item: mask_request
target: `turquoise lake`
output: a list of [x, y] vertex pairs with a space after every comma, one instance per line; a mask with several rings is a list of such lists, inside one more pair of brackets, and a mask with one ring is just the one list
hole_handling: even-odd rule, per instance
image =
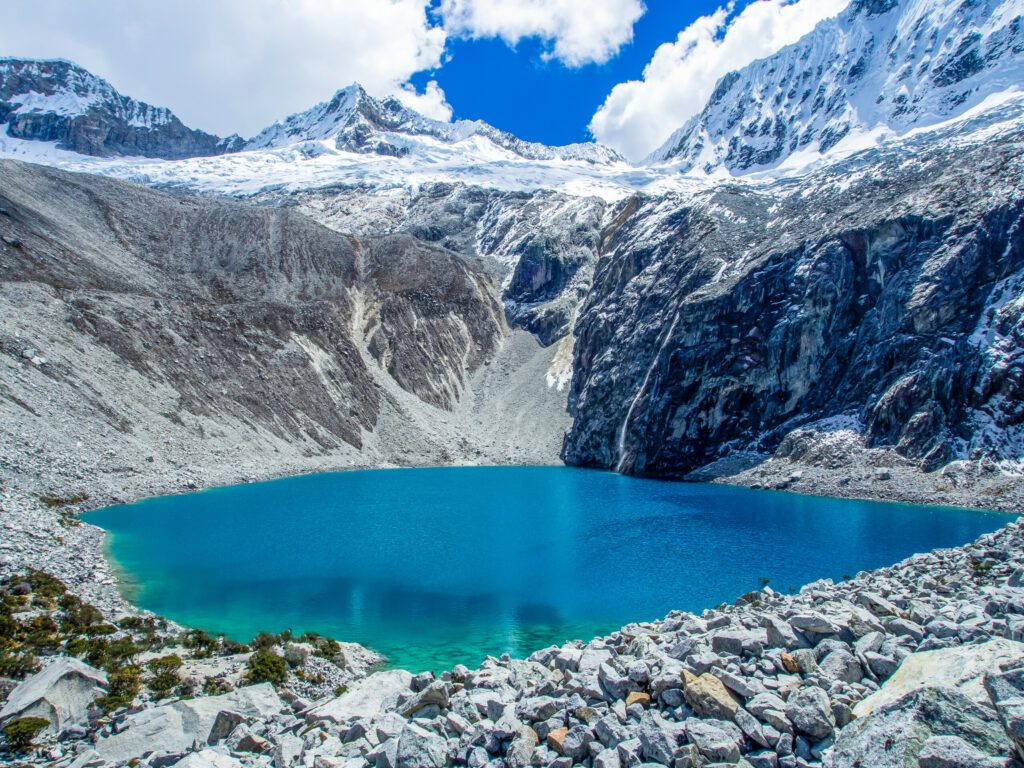
[[549, 644], [604, 634], [632, 621], [654, 620], [674, 609], [701, 611], [756, 588], [762, 576], [781, 592], [827, 576], [834, 579], [894, 563], [915, 552], [963, 544], [1008, 522], [1006, 515], [968, 510], [828, 499], [715, 485], [664, 482], [563, 467], [467, 467], [362, 471], [311, 475], [153, 499], [91, 512], [85, 519], [109, 531], [108, 553], [119, 569], [124, 591], [137, 604], [179, 622], [244, 641], [261, 631], [310, 631], [363, 644], [386, 654], [394, 665], [417, 671], [479, 664], [486, 654], [524, 656]]

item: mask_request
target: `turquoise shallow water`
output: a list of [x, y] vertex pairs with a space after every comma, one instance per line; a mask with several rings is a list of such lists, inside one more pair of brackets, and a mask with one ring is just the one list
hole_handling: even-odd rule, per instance
[[828, 499], [711, 485], [663, 482], [562, 467], [502, 467], [386, 470], [319, 474], [152, 499], [96, 511], [86, 518], [111, 532], [109, 552], [121, 571], [125, 589], [137, 604], [183, 623], [246, 641], [259, 631], [310, 631], [362, 643], [387, 654], [393, 664], [417, 671], [478, 664], [486, 654], [526, 655], [544, 645], [606, 633], [629, 622], [658, 618], [673, 609], [700, 611], [756, 588], [761, 576], [782, 592], [811, 581], [891, 564], [917, 551], [962, 544], [1007, 522], [1004, 515], [966, 510]]

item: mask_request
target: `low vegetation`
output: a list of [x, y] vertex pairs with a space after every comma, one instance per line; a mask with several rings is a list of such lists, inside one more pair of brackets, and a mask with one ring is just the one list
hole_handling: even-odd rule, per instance
[[35, 717], [26, 717], [12, 720], [3, 727], [4, 738], [11, 749], [17, 751], [24, 750], [32, 746], [37, 735], [49, 725], [49, 721], [43, 718]]

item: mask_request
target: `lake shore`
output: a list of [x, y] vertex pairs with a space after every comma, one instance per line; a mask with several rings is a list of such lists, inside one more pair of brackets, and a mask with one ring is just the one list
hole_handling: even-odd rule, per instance
[[[587, 750], [596, 767], [635, 761], [691, 760], [691, 766], [716, 756], [745, 756], [751, 766], [818, 766], [824, 756], [851, 753], [881, 735], [865, 726], [844, 728], [857, 710], [899, 664], [925, 651], [971, 649], [994, 638], [1024, 639], [1024, 595], [1016, 575], [1024, 565], [1024, 525], [1014, 521], [966, 546], [915, 556], [890, 567], [861, 574], [844, 583], [821, 582], [805, 586], [797, 596], [782, 595], [767, 589], [699, 615], [674, 613], [659, 621], [631, 625], [606, 637], [536, 652], [527, 662], [493, 658], [474, 671], [462, 667], [437, 678], [387, 672], [366, 682], [381, 695], [353, 711], [345, 694], [320, 701], [281, 699], [278, 713], [248, 716], [242, 729], [268, 744], [269, 755], [293, 749], [294, 754], [371, 764], [412, 740], [427, 753], [477, 764], [486, 757], [526, 754], [525, 762], [568, 766]], [[94, 526], [59, 523], [60, 514], [34, 497], [5, 490], [5, 510], [14, 502], [30, 510], [16, 527], [26, 564], [60, 565], [77, 593], [100, 596], [105, 612], [132, 611], [119, 595], [109, 565], [102, 559], [102, 537]], [[201, 750], [204, 767], [230, 758], [234, 765], [256, 765], [229, 739]], [[92, 751], [87, 742], [53, 743], [42, 752], [64, 766]], [[96, 734], [96, 765], [116, 764], [112, 730], [101, 724]], [[289, 733], [297, 722], [324, 737], [295, 743]], [[936, 674], [952, 675], [965, 659], [950, 655]], [[498, 703], [480, 711], [473, 702], [472, 691], [484, 692]], [[378, 743], [352, 737], [354, 724], [365, 723]], [[138, 715], [123, 716], [119, 728], [128, 733], [155, 702]], [[44, 552], [98, 552], [96, 558], [39, 556]], [[1000, 663], [1024, 654], [1014, 643], [996, 654]], [[491, 741], [476, 742], [476, 734], [495, 734]], [[81, 506], [99, 505], [101, 498], [94, 496]], [[32, 530], [34, 520], [52, 527]], [[5, 556], [5, 571], [15, 565]]]

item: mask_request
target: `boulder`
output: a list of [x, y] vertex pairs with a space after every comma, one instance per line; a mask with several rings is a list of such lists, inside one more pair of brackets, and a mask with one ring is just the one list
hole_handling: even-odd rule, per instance
[[[412, 717], [430, 707], [447, 708], [452, 690], [451, 683], [441, 680], [434, 680], [416, 694], [409, 700], [401, 705], [400, 712], [404, 717]], [[400, 675], [395, 678], [401, 680]]]
[[1002, 638], [996, 638], [985, 643], [926, 651], [910, 654], [878, 691], [858, 703], [853, 709], [854, 715], [859, 718], [866, 717], [875, 709], [889, 704], [912, 690], [926, 685], [956, 687], [968, 698], [976, 703], [988, 704], [988, 697], [983, 684], [984, 674], [999, 671], [1000, 666], [1024, 656], [1024, 644]]
[[344, 723], [355, 719], [371, 717], [395, 706], [400, 695], [409, 691], [413, 675], [403, 670], [389, 670], [375, 673], [354, 683], [345, 693], [311, 710], [307, 715], [309, 722], [324, 719], [339, 723]]
[[684, 696], [688, 705], [692, 708], [698, 717], [731, 720], [740, 705], [736, 699], [718, 678], [707, 672], [698, 676], [684, 670], [682, 674], [684, 690]]
[[222, 726], [215, 727], [222, 712], [237, 714], [249, 719], [266, 720], [288, 709], [278, 696], [272, 685], [265, 683], [258, 685], [243, 687], [225, 695], [184, 700], [144, 710], [128, 716], [119, 731], [99, 740], [94, 748], [107, 762], [125, 762], [149, 752], [172, 754], [188, 751], [195, 743], [208, 744], [211, 736], [216, 737]]
[[860, 682], [864, 676], [863, 668], [855, 656], [848, 650], [844, 648], [836, 648], [824, 656], [819, 662], [820, 669], [829, 679], [850, 683]]
[[918, 768], [1004, 768], [1006, 760], [986, 755], [959, 737], [955, 736], [942, 735], [933, 736], [926, 741], [918, 754]]
[[684, 724], [687, 736], [705, 758], [712, 762], [736, 763], [740, 759], [743, 735], [739, 728], [731, 722], [712, 719], [704, 719], [688, 718]]
[[506, 764], [511, 768], [524, 768], [530, 765], [534, 749], [540, 742], [537, 734], [531, 727], [523, 725], [519, 729], [509, 744], [505, 759]]
[[104, 673], [87, 665], [72, 657], [59, 657], [44, 669], [20, 683], [12, 692], [0, 712], [0, 724], [16, 718], [37, 717], [48, 720], [50, 724], [43, 734], [57, 734], [68, 726], [83, 722], [89, 708], [95, 699], [104, 693], [107, 687], [107, 678]]
[[441, 768], [448, 763], [447, 743], [442, 737], [410, 722], [399, 734], [396, 756], [395, 768]]
[[[874, 708], [868, 716], [853, 721], [841, 731], [836, 741], [829, 768], [904, 768], [916, 766], [926, 743], [934, 736], [956, 736], [974, 750], [987, 758], [997, 756], [1006, 751], [1006, 738], [994, 713], [974, 702], [957, 689], [949, 686], [926, 686], [917, 688], [894, 700]], [[933, 742], [928, 752], [934, 757], [938, 749]]]
[[665, 765], [672, 765], [676, 749], [678, 745], [678, 736], [656, 712], [646, 712], [641, 719], [637, 732], [640, 743], [642, 756], [646, 761], [658, 763]]
[[808, 685], [800, 688], [793, 692], [787, 701], [785, 713], [788, 720], [792, 722], [796, 729], [816, 741], [827, 738], [832, 734], [835, 724], [828, 694], [818, 686]]
[[190, 754], [173, 764], [175, 768], [242, 768], [242, 763], [235, 758], [212, 749], [204, 749]]
[[984, 679], [985, 688], [992, 704], [995, 708], [1007, 734], [1019, 756], [1024, 760], [1024, 670], [1019, 668], [1006, 672], [986, 675]]

